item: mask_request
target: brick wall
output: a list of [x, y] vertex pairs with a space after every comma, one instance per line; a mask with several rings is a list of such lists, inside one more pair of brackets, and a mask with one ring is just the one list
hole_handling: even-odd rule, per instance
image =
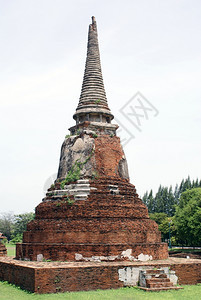
[[96, 170], [100, 177], [101, 176], [105, 176], [120, 177], [118, 172], [118, 168], [119, 162], [124, 156], [124, 154], [120, 141], [119, 137], [113, 136], [115, 137], [111, 137], [106, 135], [104, 136], [99, 136], [99, 137], [95, 139], [95, 152]]
[[[100, 244], [69, 244], [43, 243], [30, 243], [16, 244], [16, 257], [21, 258], [21, 257], [28, 258], [32, 260], [36, 260], [38, 254], [43, 254], [44, 259], [48, 259], [56, 261], [75, 261], [75, 253], [84, 255], [84, 257], [101, 256], [109, 257], [110, 256], [120, 256], [122, 252], [128, 249], [133, 249], [132, 255], [136, 257], [142, 253], [153, 257], [153, 259], [167, 259], [167, 243], [143, 244], [116, 244], [118, 245]], [[118, 258], [115, 260], [127, 260], [127, 258]]]
[[7, 250], [4, 244], [1, 243], [1, 240], [0, 242], [0, 256], [6, 256], [7, 252]]
[[112, 263], [103, 263], [99, 264], [91, 263], [70, 263], [65, 265], [58, 263], [42, 263], [14, 262], [10, 261], [6, 262], [0, 259], [0, 280], [5, 280], [20, 286], [24, 289], [38, 293], [52, 293], [70, 291], [80, 291], [102, 289], [119, 288], [123, 286], [123, 282], [119, 280], [118, 270], [121, 268], [136, 267], [146, 268], [146, 265], [149, 265], [149, 267], [158, 268], [166, 266], [175, 271], [179, 279], [179, 284], [194, 284], [201, 283], [201, 262], [196, 261], [175, 263], [164, 263], [160, 264], [156, 262], [152, 264], [137, 264], [124, 262]]
[[23, 266], [16, 264], [17, 265], [8, 262], [8, 263], [0, 261], [0, 280], [7, 281], [10, 283], [12, 283], [19, 286], [23, 289], [33, 292], [35, 291], [35, 272], [34, 268], [30, 268], [25, 266]]

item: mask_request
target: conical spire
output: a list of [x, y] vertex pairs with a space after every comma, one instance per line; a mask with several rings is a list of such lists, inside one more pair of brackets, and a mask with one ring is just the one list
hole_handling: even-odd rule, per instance
[[113, 119], [113, 115], [112, 115], [108, 106], [103, 80], [101, 68], [99, 48], [98, 41], [97, 28], [96, 24], [95, 17], [92, 17], [92, 24], [89, 25], [89, 27], [87, 53], [84, 76], [83, 81], [81, 93], [78, 106], [74, 115], [74, 119], [78, 120], [81, 115], [84, 117], [80, 119], [86, 120], [83, 115], [86, 114], [96, 113], [100, 113], [104, 114], [108, 116], [110, 120]]

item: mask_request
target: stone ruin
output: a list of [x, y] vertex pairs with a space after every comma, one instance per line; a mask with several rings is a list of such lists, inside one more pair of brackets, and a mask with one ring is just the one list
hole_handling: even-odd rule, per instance
[[6, 256], [7, 254], [7, 250], [4, 244], [2, 243], [3, 239], [6, 239], [5, 235], [4, 237], [3, 235], [0, 231], [0, 256]]
[[80, 98], [76, 111], [73, 117], [77, 124], [69, 129], [70, 133], [65, 139], [62, 146], [58, 173], [56, 181], [48, 190], [45, 199], [35, 208], [35, 219], [28, 224], [23, 236], [23, 242], [16, 245], [16, 259], [28, 260], [81, 261], [94, 261], [149, 260], [164, 259], [168, 258], [167, 243], [161, 243], [161, 236], [156, 223], [149, 218], [147, 208], [136, 192], [135, 186], [130, 183], [126, 158], [119, 139], [116, 134], [118, 126], [112, 123], [113, 116], [108, 106], [102, 75], [98, 42], [96, 21], [92, 16], [92, 22], [89, 26], [87, 54], [84, 76]]

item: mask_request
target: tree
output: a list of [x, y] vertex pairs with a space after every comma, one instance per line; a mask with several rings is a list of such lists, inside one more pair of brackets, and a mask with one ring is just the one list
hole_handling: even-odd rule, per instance
[[174, 221], [174, 217], [167, 217], [169, 216], [165, 213], [153, 213], [155, 214], [150, 214], [150, 218], [155, 221], [158, 224], [158, 228], [161, 233], [161, 234], [162, 241], [166, 242], [169, 241], [169, 233], [171, 233], [171, 240], [175, 245], [175, 239], [176, 231]]
[[156, 206], [155, 212], [161, 213], [164, 212], [164, 204], [163, 197], [164, 187], [163, 187], [160, 185], [157, 193], [156, 194], [155, 198]]
[[188, 246], [201, 246], [201, 234], [200, 236], [201, 228], [201, 188], [193, 188], [195, 189], [187, 190], [182, 193], [180, 198], [179, 203], [176, 207], [175, 220], [175, 224], [177, 232], [177, 240], [180, 244]]
[[171, 185], [168, 191], [167, 205], [166, 212], [168, 215], [169, 216], [173, 216], [175, 212], [175, 205], [177, 200], [176, 199], [173, 192], [172, 186]]
[[150, 219], [154, 220], [159, 226], [164, 220], [165, 219], [167, 218], [167, 214], [163, 213], [152, 213], [148, 216], [150, 216]]
[[180, 195], [179, 188], [178, 184], [176, 184], [174, 192], [174, 201], [175, 205], [177, 205], [179, 200]]
[[149, 213], [156, 213], [154, 212], [160, 213], [164, 212], [165, 213], [169, 216], [173, 216], [175, 212], [175, 205], [178, 205], [181, 194], [188, 189], [191, 189], [197, 187], [201, 187], [201, 180], [199, 181], [198, 179], [191, 181], [190, 177], [189, 175], [187, 179], [182, 179], [180, 185], [176, 184], [174, 192], [171, 185], [169, 188], [160, 185], [157, 192], [155, 196], [153, 194], [152, 189], [149, 194], [148, 191], [144, 194], [143, 198], [143, 202], [147, 205]]
[[0, 232], [2, 232], [5, 237], [6, 235], [8, 242], [11, 238], [14, 224], [14, 217], [13, 213], [9, 212], [10, 213], [2, 213], [0, 217]]
[[143, 203], [148, 207], [148, 211], [151, 213], [154, 213], [155, 211], [156, 205], [155, 201], [155, 197], [153, 197], [153, 194], [152, 189], [148, 195], [148, 191], [146, 191], [146, 192], [142, 198]]
[[188, 176], [188, 177], [184, 182], [183, 189], [184, 191], [188, 189], [191, 189], [192, 185], [191, 183], [190, 176]]
[[14, 226], [12, 235], [12, 239], [11, 242], [15, 243], [17, 242], [22, 242], [23, 232], [26, 231], [27, 223], [34, 219], [35, 214], [31, 212], [30, 213], [26, 213], [17, 215], [14, 216]]
[[151, 190], [148, 196], [148, 211], [153, 212], [155, 212], [156, 206], [155, 197], [154, 199], [153, 194], [152, 190]]
[[148, 199], [148, 192], [147, 190], [142, 198], [143, 203], [148, 207], [149, 202]]
[[26, 231], [26, 227], [27, 223], [34, 219], [35, 214], [31, 212], [30, 213], [26, 213], [17, 215], [13, 215], [13, 213], [2, 213], [0, 217], [0, 232], [2, 232], [7, 238], [7, 240], [12, 242], [14, 243], [23, 241], [22, 240], [23, 232]]

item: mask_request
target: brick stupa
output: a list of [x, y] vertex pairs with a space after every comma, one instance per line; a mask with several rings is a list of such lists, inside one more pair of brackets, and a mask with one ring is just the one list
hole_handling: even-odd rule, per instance
[[7, 254], [7, 250], [4, 244], [3, 245], [3, 240], [6, 239], [8, 239], [4, 236], [3, 235], [0, 231], [0, 256], [6, 256]]
[[116, 135], [117, 125], [111, 123], [113, 116], [109, 108], [104, 87], [101, 68], [96, 23], [94, 16], [89, 28], [87, 54], [84, 77], [78, 106], [73, 117], [77, 124], [70, 128], [70, 135], [66, 136], [62, 146], [58, 174], [55, 184], [51, 186], [42, 202], [36, 207], [34, 220], [27, 225], [27, 230], [24, 234], [22, 244], [16, 244], [16, 259], [36, 260], [42, 259], [60, 261], [90, 261], [137, 260], [141, 258], [156, 259], [164, 259], [168, 258], [167, 243], [161, 243], [161, 236], [156, 223], [149, 218], [147, 208], [138, 196], [135, 187], [129, 181], [127, 162], [119, 139]]

